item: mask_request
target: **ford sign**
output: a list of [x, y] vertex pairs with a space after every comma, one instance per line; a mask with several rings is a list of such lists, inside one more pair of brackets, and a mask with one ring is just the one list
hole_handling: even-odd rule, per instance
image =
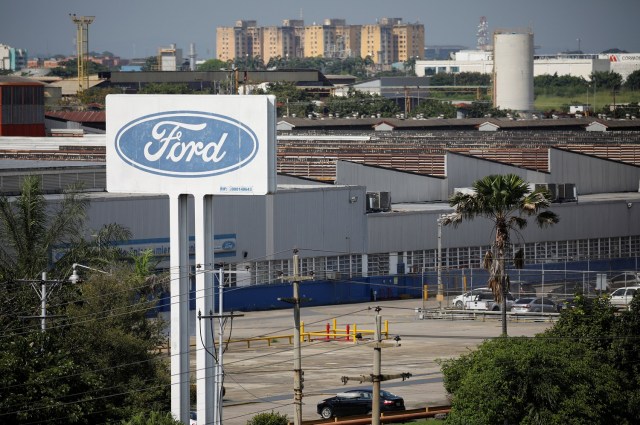
[[212, 113], [195, 111], [169, 111], [141, 117], [126, 124], [117, 132], [115, 139], [115, 149], [121, 159], [132, 166], [150, 173], [167, 176], [189, 178], [221, 175], [243, 167], [252, 161], [258, 152], [258, 141], [254, 132], [241, 122], [229, 117]]

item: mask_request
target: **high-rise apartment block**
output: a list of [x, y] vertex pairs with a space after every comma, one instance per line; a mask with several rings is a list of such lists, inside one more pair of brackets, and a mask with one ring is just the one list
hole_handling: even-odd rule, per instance
[[273, 58], [323, 57], [328, 58], [370, 57], [375, 64], [386, 65], [398, 62], [422, 58], [425, 46], [424, 33], [424, 25], [419, 23], [403, 23], [401, 18], [382, 18], [377, 24], [350, 25], [343, 19], [325, 19], [322, 24], [305, 25], [303, 20], [290, 19], [284, 20], [282, 26], [258, 27], [255, 20], [238, 20], [233, 27], [218, 27], [216, 45], [218, 59], [225, 61], [251, 57], [260, 57], [266, 64]]

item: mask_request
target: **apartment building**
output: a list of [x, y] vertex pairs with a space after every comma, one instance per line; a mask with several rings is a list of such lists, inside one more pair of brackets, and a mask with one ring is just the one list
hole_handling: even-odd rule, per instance
[[304, 25], [304, 20], [284, 19], [282, 26], [258, 27], [256, 21], [237, 21], [234, 27], [217, 27], [217, 58], [226, 61], [248, 56], [261, 57], [265, 64], [272, 58], [316, 57], [335, 58], [362, 57], [370, 56], [375, 64], [390, 65], [395, 62], [406, 61], [412, 58], [422, 58], [425, 44], [424, 35], [424, 25], [419, 23], [403, 23], [401, 18], [383, 18], [375, 24], [355, 25], [347, 24], [345, 19], [332, 18], [324, 20], [322, 24]]

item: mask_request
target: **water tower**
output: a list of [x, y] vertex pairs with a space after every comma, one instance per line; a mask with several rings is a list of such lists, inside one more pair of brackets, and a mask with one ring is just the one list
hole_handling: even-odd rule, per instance
[[533, 108], [534, 95], [533, 86], [533, 65], [534, 47], [532, 30], [495, 30], [493, 37], [494, 47], [493, 92], [494, 106], [503, 109], [509, 109], [521, 112], [531, 112]]

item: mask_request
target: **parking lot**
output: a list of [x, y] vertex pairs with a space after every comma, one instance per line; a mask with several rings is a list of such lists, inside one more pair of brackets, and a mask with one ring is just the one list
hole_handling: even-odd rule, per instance
[[[443, 316], [444, 318], [419, 320], [415, 309], [422, 307], [422, 300], [399, 300], [374, 303], [341, 305], [301, 308], [301, 318], [307, 331], [323, 331], [335, 317], [338, 329], [355, 323], [359, 329], [373, 329], [376, 312], [373, 308], [380, 305], [382, 320], [388, 320], [390, 337], [400, 336], [398, 344], [390, 338], [392, 347], [382, 349], [382, 374], [409, 372], [413, 376], [406, 381], [396, 380], [382, 382], [382, 388], [403, 397], [408, 409], [433, 405], [449, 404], [437, 359], [451, 358], [468, 351], [486, 339], [500, 336], [501, 324], [497, 316], [481, 320], [465, 320]], [[224, 358], [226, 396], [224, 401], [223, 416], [225, 425], [244, 424], [254, 415], [261, 412], [280, 412], [293, 418], [293, 347], [287, 338], [279, 338], [269, 346], [265, 340], [254, 341], [248, 349], [246, 343], [237, 342], [230, 344]], [[373, 349], [366, 339], [357, 344], [341, 340], [327, 339], [321, 337], [302, 344], [302, 367], [304, 371], [304, 394], [303, 419], [320, 419], [315, 410], [317, 402], [344, 390], [366, 386], [351, 381], [344, 386], [340, 377], [372, 374]], [[234, 319], [233, 326], [227, 325], [233, 340], [272, 335], [293, 334], [293, 315], [291, 309], [247, 313], [242, 317]], [[544, 330], [552, 324], [548, 321], [509, 321], [509, 334], [531, 336]], [[438, 308], [438, 302], [428, 301], [426, 308]]]

